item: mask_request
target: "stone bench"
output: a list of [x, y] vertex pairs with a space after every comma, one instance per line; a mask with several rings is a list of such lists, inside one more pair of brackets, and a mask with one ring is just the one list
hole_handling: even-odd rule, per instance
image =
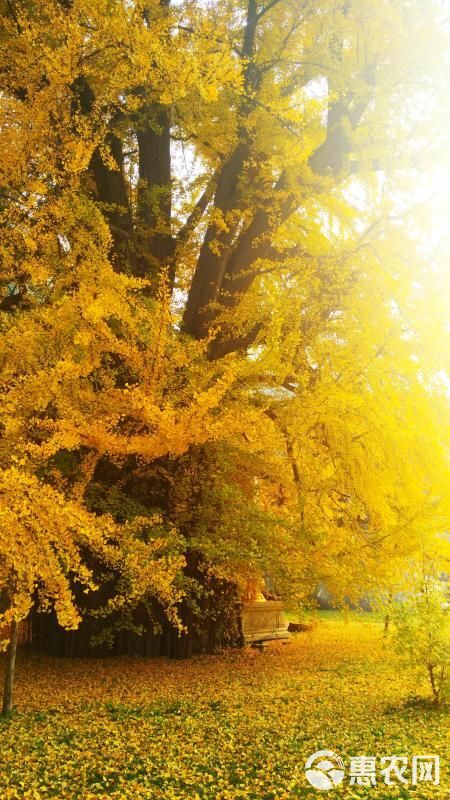
[[268, 601], [259, 601], [247, 602], [243, 604], [242, 613], [242, 626], [245, 644], [258, 645], [263, 646], [264, 642], [279, 640], [288, 640], [292, 637], [288, 630], [288, 624], [285, 618], [284, 607], [282, 601]]

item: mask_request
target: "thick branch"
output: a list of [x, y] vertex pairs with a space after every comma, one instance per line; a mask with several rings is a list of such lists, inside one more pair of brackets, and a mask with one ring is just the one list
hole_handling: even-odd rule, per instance
[[[105, 138], [105, 144], [116, 164], [116, 170], [105, 165], [100, 149], [96, 148], [92, 156], [89, 169], [95, 183], [97, 200], [103, 205], [102, 211], [110, 227], [113, 243], [112, 260], [117, 269], [127, 270], [133, 259], [133, 226], [124, 172], [124, 160], [122, 142], [112, 130], [113, 126], [117, 121], [116, 117], [110, 124], [110, 129]], [[95, 100], [95, 96], [88, 82], [84, 76], [79, 76], [72, 85], [74, 110], [86, 115], [92, 112]]]
[[209, 182], [186, 221], [177, 234], [177, 244], [184, 244], [190, 237], [202, 218], [207, 207], [212, 198], [217, 180], [217, 175], [215, 172], [209, 181]]
[[258, 74], [253, 60], [255, 45], [256, 30], [258, 21], [256, 0], [248, 0], [247, 17], [243, 40], [242, 56], [245, 62], [244, 73], [244, 94], [239, 113], [238, 145], [225, 162], [218, 177], [212, 220], [207, 229], [202, 245], [188, 297], [183, 320], [183, 330], [197, 338], [201, 338], [207, 334], [209, 319], [208, 307], [218, 299], [229, 253], [240, 221], [238, 213], [242, 203], [241, 185], [245, 164], [250, 153], [250, 142], [245, 122], [253, 106], [251, 95], [257, 84]]

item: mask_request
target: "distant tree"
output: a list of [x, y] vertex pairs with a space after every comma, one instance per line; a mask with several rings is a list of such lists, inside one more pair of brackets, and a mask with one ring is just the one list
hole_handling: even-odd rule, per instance
[[447, 583], [438, 579], [437, 575], [422, 572], [415, 573], [414, 579], [410, 581], [407, 594], [394, 605], [393, 621], [395, 626], [393, 639], [399, 653], [409, 664], [426, 673], [432, 695], [433, 702], [437, 705], [448, 699], [450, 684], [450, 658], [448, 645], [450, 637], [450, 597]]

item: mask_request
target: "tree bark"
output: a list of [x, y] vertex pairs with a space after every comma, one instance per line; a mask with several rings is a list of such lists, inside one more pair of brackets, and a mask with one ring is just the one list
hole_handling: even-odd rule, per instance
[[392, 603], [392, 594], [390, 591], [388, 599], [388, 605], [385, 616], [384, 621], [384, 632], [383, 634], [385, 638], [388, 634], [390, 622], [391, 609]]
[[435, 705], [439, 705], [440, 696], [438, 687], [436, 686], [436, 682], [434, 674], [434, 666], [430, 663], [428, 663], [427, 666], [433, 697], [433, 701]]
[[3, 701], [2, 712], [2, 716], [9, 716], [11, 713], [13, 705], [13, 692], [15, 669], [18, 634], [18, 622], [14, 619], [11, 623], [10, 634], [10, 639], [7, 651], [6, 671], [5, 675]]
[[246, 22], [244, 31], [242, 56], [246, 63], [244, 70], [244, 93], [239, 112], [238, 145], [225, 161], [218, 177], [214, 200], [214, 207], [225, 226], [213, 222], [209, 224], [202, 245], [188, 296], [183, 318], [183, 331], [199, 339], [207, 335], [211, 316], [210, 306], [218, 300], [227, 266], [227, 262], [240, 221], [239, 212], [242, 206], [242, 181], [244, 176], [246, 163], [251, 151], [251, 143], [246, 125], [246, 121], [253, 107], [254, 101], [252, 96], [258, 84], [260, 77], [254, 61], [255, 39], [258, 20], [257, 0], [248, 0]]
[[[129, 197], [124, 174], [124, 157], [121, 139], [114, 133], [114, 127], [122, 117], [117, 113], [110, 123], [110, 129], [105, 138], [105, 144], [117, 166], [114, 170], [105, 164], [99, 147], [96, 148], [92, 156], [89, 168], [96, 190], [96, 200], [100, 203], [102, 211], [109, 226], [112, 238], [112, 247], [111, 258], [115, 268], [119, 271], [134, 271], [134, 240], [133, 223]], [[73, 110], [87, 116], [92, 112], [95, 101], [95, 95], [86, 78], [81, 75], [76, 78], [71, 87], [73, 95]]]
[[169, 268], [169, 285], [173, 286], [175, 276], [173, 263], [174, 243], [171, 232], [171, 206], [172, 200], [170, 138], [171, 117], [170, 108], [159, 104], [152, 104], [142, 111], [136, 134], [138, 143], [139, 157], [139, 173], [137, 209], [138, 217], [137, 240], [138, 244], [137, 263], [137, 275], [156, 280], [162, 269]]

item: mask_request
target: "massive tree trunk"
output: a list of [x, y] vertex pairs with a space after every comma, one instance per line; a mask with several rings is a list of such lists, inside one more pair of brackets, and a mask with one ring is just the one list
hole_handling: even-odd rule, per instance
[[157, 104], [145, 108], [141, 112], [137, 130], [139, 177], [137, 193], [137, 231], [138, 235], [137, 274], [143, 277], [157, 276], [166, 267], [169, 272], [169, 280], [172, 287], [174, 279], [174, 267], [172, 258], [174, 253], [174, 243], [171, 233], [171, 211], [172, 203], [170, 137], [170, 108]]

